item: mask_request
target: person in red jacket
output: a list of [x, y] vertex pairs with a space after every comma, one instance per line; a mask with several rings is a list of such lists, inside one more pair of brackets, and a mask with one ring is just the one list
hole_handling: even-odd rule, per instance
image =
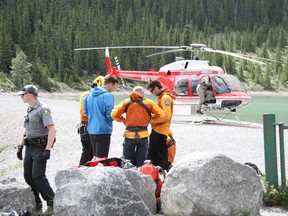
[[[144, 98], [144, 89], [140, 86], [136, 86], [130, 94], [130, 98], [123, 101], [112, 111], [111, 115], [114, 120], [118, 122], [123, 122], [126, 128], [124, 135], [125, 139], [123, 145], [123, 154], [124, 158], [130, 160], [132, 164], [138, 167], [142, 166], [147, 158], [149, 132], [148, 132], [147, 128], [150, 121], [159, 122], [163, 121], [165, 114], [163, 110], [154, 102], [151, 100]], [[123, 113], [126, 113], [126, 117], [124, 117]]]

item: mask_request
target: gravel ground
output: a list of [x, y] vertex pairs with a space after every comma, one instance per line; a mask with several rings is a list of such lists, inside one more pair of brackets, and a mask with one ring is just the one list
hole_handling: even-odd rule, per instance
[[[194, 120], [195, 116], [173, 116], [171, 128], [177, 143], [177, 151], [175, 159], [176, 164], [185, 154], [192, 152], [218, 152], [227, 156], [241, 163], [250, 162], [255, 164], [264, 172], [264, 160], [263, 129], [261, 124], [235, 125], [197, 124], [190, 123]], [[77, 93], [46, 94], [40, 94], [39, 98], [41, 102], [47, 104], [51, 109], [57, 131], [57, 141], [51, 153], [51, 158], [48, 162], [47, 169], [47, 175], [53, 188], [55, 189], [54, 177], [59, 170], [66, 169], [74, 165], [78, 165], [81, 152], [81, 144], [76, 130], [76, 126], [79, 122], [78, 100], [70, 100], [77, 98], [81, 93]], [[20, 97], [12, 93], [6, 94], [2, 93], [0, 96], [0, 111], [2, 119], [2, 126], [0, 130], [0, 178], [13, 177], [24, 183], [22, 164], [16, 157], [16, 148], [19, 143], [23, 124], [23, 117], [26, 112], [27, 105], [23, 103]], [[125, 125], [115, 122], [111, 143], [109, 157], [120, 157], [122, 153], [122, 135]], [[279, 216], [288, 215], [288, 212], [278, 208], [271, 208], [263, 207], [261, 210], [261, 215], [266, 216], [266, 215]], [[286, 147], [286, 156], [288, 152]], [[287, 138], [287, 131], [285, 135]]]

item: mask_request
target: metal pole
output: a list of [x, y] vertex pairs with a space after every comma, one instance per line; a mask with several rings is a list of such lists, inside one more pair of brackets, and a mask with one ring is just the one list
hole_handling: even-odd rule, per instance
[[285, 127], [283, 122], [279, 122], [281, 123], [278, 123], [279, 127], [279, 133], [280, 149], [280, 156], [281, 172], [281, 185], [284, 186], [286, 185], [286, 181], [285, 164], [285, 159], [284, 142], [284, 129], [287, 129], [287, 127], [286, 125]]
[[277, 160], [276, 139], [276, 132], [274, 122], [275, 124], [275, 114], [265, 114], [267, 113], [263, 114], [263, 124], [264, 144], [265, 165], [266, 180], [270, 183], [268, 184], [271, 185], [278, 186], [278, 179]]

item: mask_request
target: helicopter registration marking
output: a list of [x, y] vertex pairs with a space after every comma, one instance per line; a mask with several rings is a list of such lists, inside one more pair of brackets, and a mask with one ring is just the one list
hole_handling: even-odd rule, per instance
[[150, 81], [151, 78], [148, 77], [143, 75], [141, 78], [141, 81], [146, 81], [146, 82]]

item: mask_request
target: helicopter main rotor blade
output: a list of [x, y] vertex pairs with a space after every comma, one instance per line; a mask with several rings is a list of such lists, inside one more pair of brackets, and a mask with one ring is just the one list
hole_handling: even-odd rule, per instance
[[147, 58], [151, 57], [164, 54], [177, 52], [184, 51], [190, 51], [188, 50], [183, 49], [179, 48], [181, 49], [176, 49], [165, 51], [160, 52], [148, 55], [145, 57], [149, 57]]
[[105, 50], [106, 48], [111, 49], [129, 49], [133, 48], [131, 49], [138, 48], [144, 48], [161, 49], [175, 49], [180, 47], [178, 46], [117, 46], [113, 47], [99, 47], [83, 48], [77, 48], [73, 49], [76, 51], [80, 51], [95, 50]]
[[218, 53], [231, 56], [244, 59], [247, 60], [260, 64], [265, 65], [265, 63], [257, 60], [253, 59], [240, 55], [239, 54], [226, 51], [220, 50], [216, 50], [209, 48], [203, 48], [205, 51], [213, 53]]
[[255, 59], [253, 58], [267, 61], [275, 62], [277, 63], [286, 64], [284, 62], [276, 60], [264, 58], [256, 56], [252, 56], [244, 54], [238, 54], [244, 56], [245, 57], [249, 57], [247, 58]]

